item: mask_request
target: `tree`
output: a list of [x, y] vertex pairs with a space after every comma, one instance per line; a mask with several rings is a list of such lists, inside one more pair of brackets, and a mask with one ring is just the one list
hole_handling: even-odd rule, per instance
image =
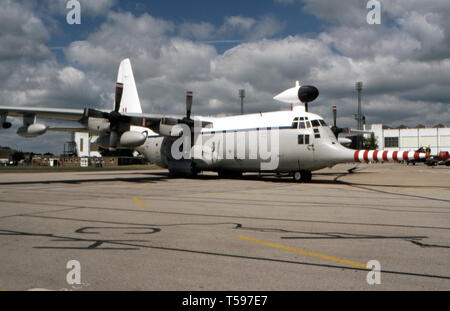
[[375, 133], [371, 133], [369, 138], [364, 138], [363, 145], [363, 149], [368, 150], [374, 150], [378, 149], [378, 145], [377, 140], [374, 134]]
[[24, 153], [20, 151], [15, 151], [12, 155], [12, 159], [14, 163], [20, 162], [19, 161], [24, 159]]

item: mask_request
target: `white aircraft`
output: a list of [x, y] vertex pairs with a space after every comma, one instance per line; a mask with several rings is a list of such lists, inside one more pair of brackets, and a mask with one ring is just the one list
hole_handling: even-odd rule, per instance
[[[8, 116], [23, 118], [23, 126], [18, 129], [17, 134], [24, 137], [34, 137], [42, 135], [48, 130], [65, 131], [88, 131], [93, 135], [98, 135], [96, 143], [111, 150], [118, 148], [127, 148], [136, 150], [142, 154], [150, 161], [164, 168], [168, 168], [171, 175], [185, 174], [194, 175], [202, 171], [217, 171], [220, 177], [240, 176], [244, 172], [263, 172], [290, 173], [296, 181], [311, 182], [312, 171], [334, 166], [339, 163], [391, 161], [421, 159], [431, 156], [425, 153], [372, 150], [354, 150], [344, 147], [337, 138], [342, 129], [336, 126], [336, 114], [334, 114], [334, 127], [328, 127], [322, 117], [308, 111], [308, 104], [318, 97], [318, 90], [312, 86], [302, 86], [297, 82], [296, 86], [277, 95], [273, 99], [296, 105], [291, 110], [222, 117], [191, 117], [192, 93], [188, 92], [186, 106], [186, 117], [143, 114], [129, 58], [120, 62], [116, 87], [116, 93], [113, 111], [98, 110], [87, 108], [83, 110], [43, 108], [24, 108], [0, 106], [0, 124], [2, 129], [10, 128], [12, 124], [6, 120]], [[37, 122], [37, 118], [62, 120], [79, 122], [83, 128], [50, 128], [45, 124]]]

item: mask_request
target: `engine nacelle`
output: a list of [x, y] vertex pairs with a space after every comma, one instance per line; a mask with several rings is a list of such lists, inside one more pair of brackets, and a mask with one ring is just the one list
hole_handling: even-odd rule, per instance
[[[127, 131], [122, 134], [116, 147], [116, 148], [127, 149], [138, 147], [144, 144], [147, 137], [146, 133], [144, 133], [133, 131]], [[110, 135], [101, 135], [96, 139], [94, 143], [95, 143], [101, 147], [107, 149], [109, 148], [110, 140]]]
[[88, 122], [88, 128], [91, 133], [96, 134], [103, 134], [110, 131], [110, 123], [108, 120], [101, 118], [97, 118], [89, 117]]
[[140, 146], [145, 143], [145, 142], [147, 138], [147, 133], [145, 132], [143, 133], [135, 131], [127, 131], [122, 134], [120, 138], [119, 143], [122, 147], [125, 147], [132, 148]]
[[8, 129], [13, 125], [9, 122], [7, 122], [7, 113], [0, 113], [0, 125], [1, 125], [0, 129]]
[[0, 125], [2, 125], [0, 128], [1, 129], [8, 129], [13, 125], [9, 122], [4, 122]]
[[178, 137], [182, 135], [183, 133], [183, 125], [185, 124], [178, 124], [177, 120], [170, 118], [162, 118], [159, 125], [159, 131], [160, 135], [168, 137]]
[[44, 124], [36, 123], [34, 123], [27, 126], [23, 126], [21, 127], [17, 130], [17, 134], [22, 137], [29, 138], [36, 137], [45, 134], [48, 128], [49, 127]]

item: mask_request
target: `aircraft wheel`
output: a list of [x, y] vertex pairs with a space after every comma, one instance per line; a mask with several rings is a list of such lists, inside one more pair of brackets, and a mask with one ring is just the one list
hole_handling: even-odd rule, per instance
[[311, 171], [301, 170], [302, 171], [297, 171], [293, 173], [293, 177], [294, 181], [301, 182], [311, 182], [312, 176], [312, 175]]
[[237, 178], [242, 177], [242, 172], [236, 171], [228, 171], [222, 170], [217, 172], [220, 178]]
[[182, 172], [174, 170], [169, 170], [169, 177], [174, 178], [196, 178], [200, 172], [200, 171], [194, 168], [191, 168], [190, 172]]
[[171, 170], [169, 170], [169, 177], [174, 178], [175, 178], [179, 177], [179, 173], [175, 171]]
[[301, 171], [301, 180], [304, 182], [311, 182], [312, 178], [312, 174], [311, 171]]

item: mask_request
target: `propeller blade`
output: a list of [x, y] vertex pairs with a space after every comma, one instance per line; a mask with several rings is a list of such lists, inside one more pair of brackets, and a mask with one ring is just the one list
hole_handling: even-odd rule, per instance
[[186, 118], [189, 119], [190, 119], [191, 114], [191, 110], [192, 106], [193, 96], [191, 91], [188, 91], [186, 94]]
[[115, 103], [114, 110], [115, 112], [119, 112], [120, 106], [121, 101], [123, 93], [123, 83], [116, 83], [115, 96]]
[[336, 138], [338, 139], [339, 133], [340, 133], [344, 130], [342, 128], [338, 128], [337, 125], [337, 108], [336, 106], [332, 106], [333, 116], [333, 127], [332, 125], [331, 129]]
[[338, 127], [336, 126], [337, 122], [337, 107], [335, 106], [332, 107], [333, 111], [333, 121], [334, 127]]
[[110, 133], [109, 147], [109, 151], [115, 151], [117, 147], [118, 137], [119, 136], [117, 131], [113, 131], [113, 129]]

